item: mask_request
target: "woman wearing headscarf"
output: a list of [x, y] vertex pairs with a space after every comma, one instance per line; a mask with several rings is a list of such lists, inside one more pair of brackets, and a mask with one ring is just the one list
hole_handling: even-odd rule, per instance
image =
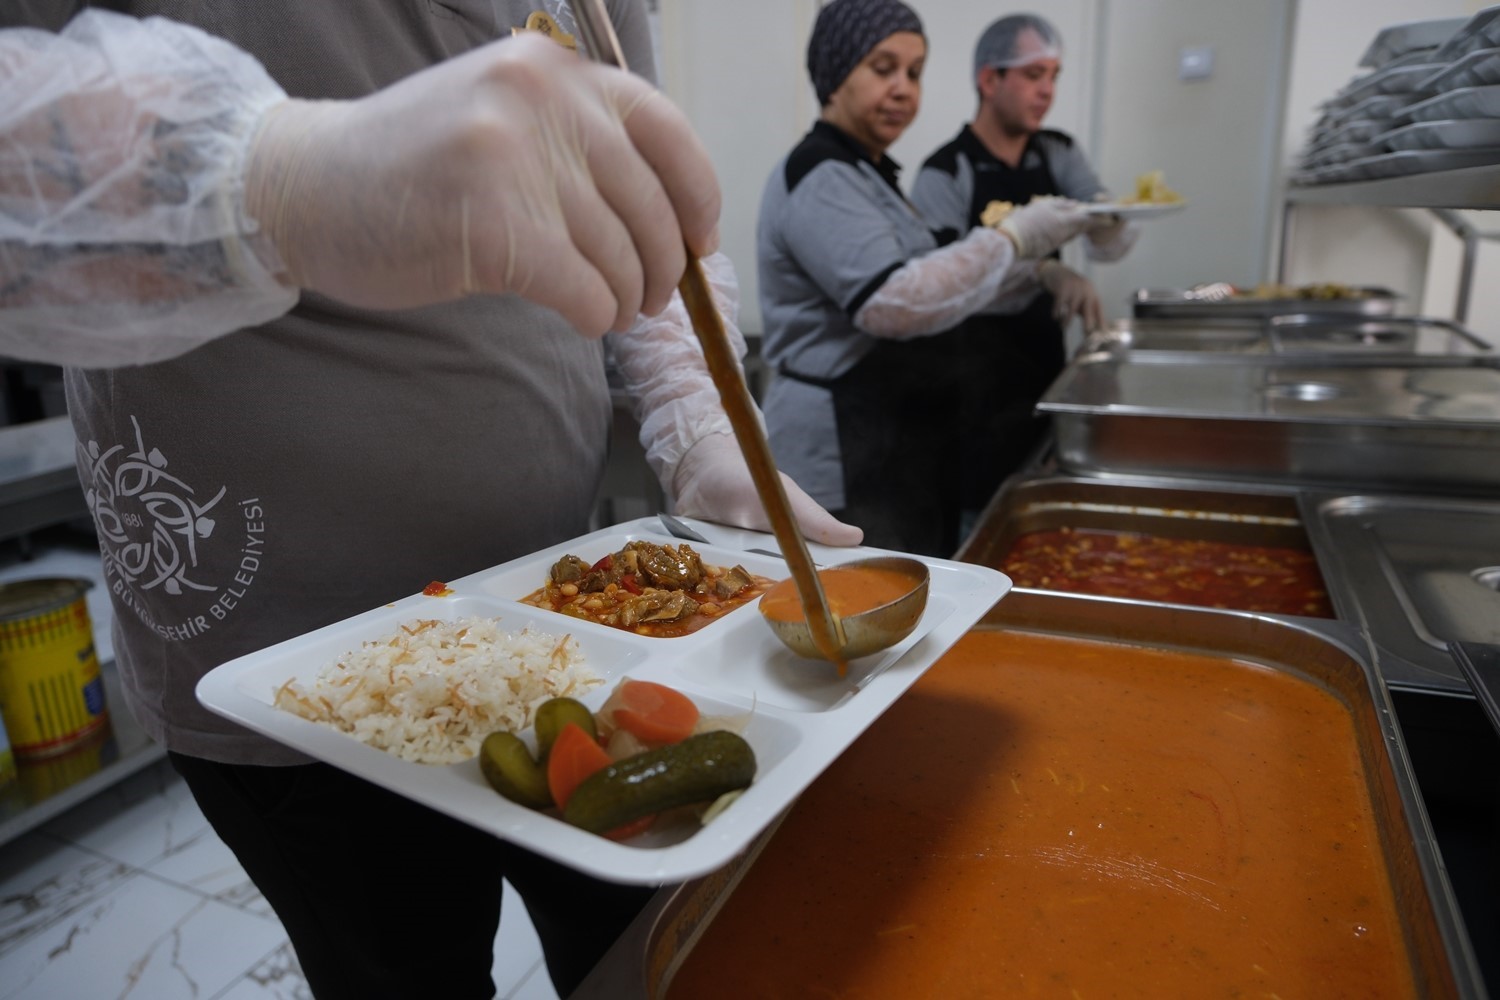
[[927, 44], [919, 17], [899, 0], [834, 0], [820, 10], [808, 46], [807, 66], [822, 109], [818, 122], [771, 174], [761, 201], [757, 238], [764, 355], [776, 374], [764, 402], [768, 434], [778, 465], [825, 507], [864, 529], [867, 545], [948, 556], [958, 547], [959, 425], [956, 397], [963, 389], [954, 338], [941, 335], [1031, 277], [1031, 263], [1085, 230], [1090, 221], [1080, 205], [1063, 199], [1042, 200], [1013, 212], [996, 227], [979, 226], [962, 237], [932, 231], [900, 191], [897, 165], [886, 152], [918, 114]]

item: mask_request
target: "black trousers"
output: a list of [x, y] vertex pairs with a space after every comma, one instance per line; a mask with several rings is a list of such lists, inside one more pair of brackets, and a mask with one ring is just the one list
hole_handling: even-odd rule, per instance
[[649, 899], [653, 889], [599, 882], [322, 763], [288, 767], [232, 766], [172, 753], [168, 756], [219, 836], [231, 849], [285, 926], [314, 995], [320, 1000], [436, 997], [493, 998], [493, 944], [499, 926], [503, 879], [509, 880], [525, 903], [540, 938], [551, 978], [560, 997], [568, 997]]

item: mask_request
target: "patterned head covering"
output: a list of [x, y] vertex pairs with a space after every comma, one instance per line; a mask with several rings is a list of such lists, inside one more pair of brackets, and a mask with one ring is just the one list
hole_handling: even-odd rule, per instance
[[899, 0], [833, 0], [820, 9], [810, 38], [807, 55], [807, 66], [820, 104], [826, 105], [833, 93], [873, 48], [890, 35], [903, 31], [923, 34], [922, 22], [914, 11]]

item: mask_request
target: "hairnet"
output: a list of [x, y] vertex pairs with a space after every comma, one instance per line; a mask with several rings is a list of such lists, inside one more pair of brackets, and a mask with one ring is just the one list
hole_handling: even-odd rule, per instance
[[[986, 67], [1006, 68], [1023, 65], [1042, 59], [1061, 59], [1062, 39], [1052, 24], [1040, 16], [1031, 14], [1017, 14], [1002, 18], [992, 23], [981, 35], [976, 46], [974, 58], [975, 73]], [[1034, 37], [1025, 35], [1028, 29], [1034, 33]]]
[[899, 0], [833, 0], [819, 11], [809, 42], [807, 57], [807, 66], [820, 104], [825, 104], [861, 60], [884, 39], [897, 32], [905, 31], [923, 34], [921, 20], [914, 11]]

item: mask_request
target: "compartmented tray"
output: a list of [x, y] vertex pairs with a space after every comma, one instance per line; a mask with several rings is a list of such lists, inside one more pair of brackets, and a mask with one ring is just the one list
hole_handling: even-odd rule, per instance
[[[1481, 973], [1421, 799], [1388, 695], [1348, 629], [1339, 623], [1301, 623], [1249, 614], [1017, 590], [988, 614], [977, 629], [1015, 631], [1124, 647], [1165, 648], [1215, 657], [1231, 657], [1314, 682], [1341, 700], [1351, 715], [1358, 764], [1378, 825], [1381, 861], [1394, 892], [1415, 995], [1479, 1000], [1486, 995]], [[756, 867], [784, 864], [787, 852], [805, 850], [803, 835], [790, 821], [778, 832], [768, 831], [732, 863], [702, 879], [662, 889], [575, 993], [575, 1000], [668, 997], [672, 981], [717, 918], [735, 903], [735, 890], [755, 886]], [[1077, 865], [1079, 904], [1093, 903], [1129, 878], [1073, 851], [1060, 851], [1057, 863]], [[890, 867], [877, 872], [899, 902], [904, 885], [938, 865], [967, 863], [969, 854], [892, 857]], [[971, 969], [970, 981], [993, 987], [983, 968], [984, 954], [958, 949], [947, 955], [945, 964]], [[883, 960], [899, 961], [908, 936], [896, 933], [873, 940]], [[998, 779], [978, 783], [975, 794], [1013, 796], [1003, 768]], [[1004, 858], [1004, 838], [990, 831], [987, 851]], [[775, 955], [755, 949], [749, 960], [775, 962]], [[1133, 987], [1149, 993], [1153, 984], [1131, 979]], [[810, 905], [815, 907], [821, 888], [809, 886]], [[1305, 901], [1287, 899], [1288, 917]], [[820, 783], [806, 793], [814, 799], [826, 790]], [[1312, 902], [1314, 919], [1331, 919]], [[850, 955], [829, 956], [834, 969]], [[952, 824], [961, 824], [963, 810], [955, 807]], [[916, 936], [923, 928], [897, 927]], [[1134, 861], [1149, 871], [1149, 858]]]
[[1459, 88], [1409, 103], [1394, 113], [1391, 117], [1394, 124], [1456, 119], [1500, 117], [1500, 85], [1491, 85]]
[[1058, 465], [1067, 472], [1084, 475], [1182, 476], [1237, 481], [1254, 480], [1365, 489], [1493, 495], [1500, 484], [1500, 367], [1493, 358], [1355, 356], [1310, 362], [1293, 355], [1229, 358], [1166, 352], [1096, 353], [1076, 357], [1038, 403], [1038, 409], [1052, 415]]
[[1407, 21], [1387, 26], [1379, 31], [1361, 58], [1359, 65], [1377, 68], [1388, 65], [1396, 60], [1424, 50], [1431, 50], [1435, 59], [1441, 57], [1442, 47], [1468, 26], [1471, 19], [1462, 17]]
[[1467, 87], [1482, 86], [1500, 82], [1500, 48], [1488, 47], [1474, 50], [1451, 62], [1418, 83], [1418, 90], [1437, 93]]
[[1500, 646], [1500, 503], [1389, 495], [1354, 495], [1311, 492], [1299, 498], [1311, 542], [1328, 571], [1329, 590], [1340, 618], [1357, 626], [1374, 642], [1377, 669], [1389, 684], [1402, 687], [1464, 692], [1469, 688], [1447, 648], [1452, 641]]
[[1410, 150], [1500, 148], [1500, 118], [1475, 118], [1471, 119], [1451, 119], [1419, 122], [1389, 131], [1375, 138], [1372, 143], [1396, 151]]
[[[452, 582], [444, 597], [415, 595], [223, 664], [201, 679], [196, 695], [207, 708], [246, 727], [493, 834], [597, 877], [623, 883], [662, 884], [713, 871], [739, 853], [837, 756], [1010, 588], [1009, 579], [992, 569], [922, 556], [931, 573], [928, 605], [914, 633], [889, 650], [853, 661], [842, 678], [832, 664], [795, 657], [773, 634], [753, 604], [734, 610], [692, 634], [671, 638], [646, 637], [519, 603], [542, 585], [552, 564], [567, 553], [594, 561], [634, 540], [675, 543], [652, 518], [605, 528]], [[496, 616], [504, 629], [575, 637], [590, 669], [605, 681], [580, 699], [596, 710], [620, 677], [657, 681], [682, 690], [707, 714], [752, 714], [743, 734], [756, 753], [758, 768], [752, 787], [707, 826], [675, 825], [617, 843], [505, 800], [487, 785], [474, 758], [454, 765], [426, 765], [404, 760], [343, 733], [273, 706], [273, 691], [290, 679], [305, 683], [350, 650], [395, 633], [399, 626], [417, 619], [451, 619]], [[745, 551], [776, 546], [771, 535], [705, 525], [719, 545], [693, 545], [706, 563], [741, 567], [776, 580], [790, 575], [778, 556]], [[823, 566], [888, 552], [869, 548], [813, 547], [813, 559]]]

